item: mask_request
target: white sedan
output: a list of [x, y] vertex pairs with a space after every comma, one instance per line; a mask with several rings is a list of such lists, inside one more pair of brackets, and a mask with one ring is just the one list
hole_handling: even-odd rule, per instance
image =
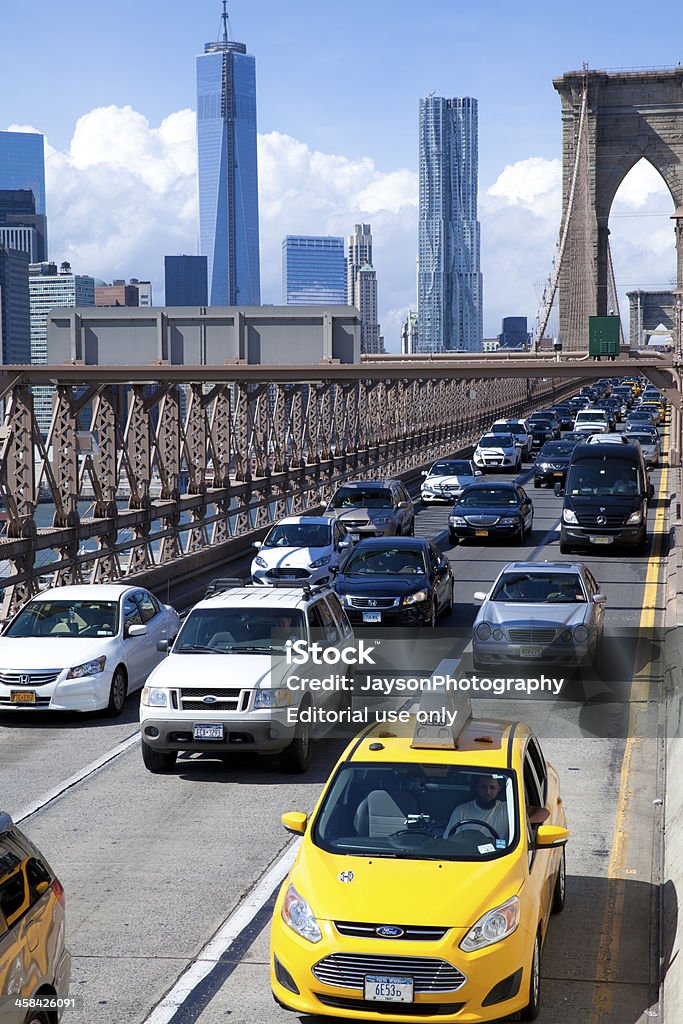
[[441, 459], [434, 463], [429, 471], [423, 471], [424, 480], [421, 486], [421, 498], [423, 503], [432, 503], [438, 501], [451, 502], [462, 493], [464, 488], [474, 482], [476, 477], [482, 476], [481, 471], [477, 470], [471, 460], [463, 459]]
[[251, 565], [252, 581], [258, 585], [272, 585], [285, 581], [319, 584], [328, 582], [333, 570], [352, 543], [342, 522], [325, 516], [287, 516], [273, 526], [262, 542], [253, 542], [258, 551]]
[[120, 584], [94, 584], [56, 587], [42, 592], [27, 603], [5, 627], [0, 638], [0, 710], [104, 711], [111, 717], [120, 716], [128, 693], [141, 687], [164, 654], [156, 650], [160, 639], [172, 639], [179, 630], [180, 618], [173, 608], [160, 602], [146, 589]]
[[521, 452], [511, 435], [495, 434], [486, 434], [480, 440], [473, 454], [473, 460], [476, 467], [483, 471], [498, 469], [508, 469], [518, 473], [521, 468], [522, 460]]

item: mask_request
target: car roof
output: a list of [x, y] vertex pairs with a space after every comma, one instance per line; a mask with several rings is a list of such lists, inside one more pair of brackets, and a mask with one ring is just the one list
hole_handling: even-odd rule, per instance
[[289, 608], [305, 608], [313, 598], [317, 598], [322, 593], [326, 591], [331, 592], [331, 588], [316, 588], [312, 590], [301, 587], [236, 587], [220, 592], [202, 600], [193, 606], [193, 610], [206, 607], [275, 608], [285, 606]]
[[390, 731], [385, 724], [376, 724], [369, 727], [362, 735], [351, 742], [342, 756], [339, 764], [356, 762], [381, 764], [389, 762], [406, 763], [423, 763], [451, 765], [475, 766], [494, 770], [510, 768], [516, 748], [520, 749], [530, 735], [530, 728], [524, 723], [482, 718], [470, 718], [458, 734], [457, 749], [445, 749], [416, 747], [412, 746], [415, 719], [411, 716], [408, 722], [392, 725]]
[[367, 489], [368, 487], [385, 488], [392, 484], [395, 484], [401, 482], [394, 479], [384, 479], [380, 480], [358, 480], [345, 482], [339, 485], [338, 489], [345, 488], [360, 488]]
[[125, 593], [133, 590], [146, 589], [138, 585], [108, 583], [110, 584], [74, 584], [48, 588], [33, 596], [33, 600], [61, 599], [78, 601], [101, 600], [117, 600]]
[[390, 537], [368, 538], [363, 539], [352, 548], [354, 553], [360, 549], [367, 550], [381, 550], [389, 548], [396, 549], [407, 549], [426, 548], [429, 544], [429, 539], [422, 537], [403, 537], [394, 536]]
[[[609, 446], [609, 454], [605, 453], [601, 458], [617, 459], [621, 459], [625, 461], [638, 461], [640, 454], [640, 449], [635, 445], [630, 443], [628, 444], [614, 444]], [[584, 458], [592, 457], [596, 457], [596, 444], [578, 444], [574, 450], [572, 457], [572, 462], [580, 461]]]
[[287, 525], [306, 524], [330, 526], [331, 522], [330, 517], [321, 515], [319, 516], [307, 515], [290, 515], [280, 519], [272, 526]]
[[549, 570], [560, 573], [561, 572], [574, 573], [583, 571], [586, 567], [581, 563], [543, 561], [545, 562], [532, 562], [517, 561], [506, 564], [499, 575], [509, 571], [521, 571], [528, 572], [529, 574], [546, 572]]
[[493, 486], [504, 489], [513, 490], [517, 485], [512, 481], [498, 480], [494, 481], [488, 480], [477, 481], [467, 486], [466, 491], [489, 489]]
[[495, 439], [496, 441], [500, 443], [501, 439], [511, 435], [500, 434], [490, 433], [492, 432], [487, 432], [480, 437], [479, 442], [484, 439], [489, 438]]

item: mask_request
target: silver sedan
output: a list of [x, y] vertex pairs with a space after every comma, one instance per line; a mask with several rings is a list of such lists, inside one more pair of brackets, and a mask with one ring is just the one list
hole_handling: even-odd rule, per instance
[[476, 592], [473, 599], [482, 605], [473, 626], [473, 652], [475, 669], [484, 669], [505, 663], [530, 662], [569, 664], [591, 664], [594, 660], [604, 632], [604, 614], [606, 599], [589, 569], [581, 563], [535, 563], [513, 562], [504, 567], [489, 593]]

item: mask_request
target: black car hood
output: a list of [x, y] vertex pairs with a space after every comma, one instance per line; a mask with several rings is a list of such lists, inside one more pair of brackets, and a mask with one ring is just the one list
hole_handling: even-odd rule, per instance
[[387, 575], [383, 574], [357, 575], [348, 575], [339, 573], [335, 582], [335, 590], [342, 594], [366, 595], [371, 596], [380, 594], [385, 595], [402, 596], [431, 586], [429, 578], [426, 574]]
[[612, 496], [606, 495], [594, 496], [565, 495], [565, 505], [572, 508], [576, 513], [594, 512], [598, 515], [601, 508], [612, 514], [621, 514], [625, 516], [640, 508], [643, 500], [643, 496]]

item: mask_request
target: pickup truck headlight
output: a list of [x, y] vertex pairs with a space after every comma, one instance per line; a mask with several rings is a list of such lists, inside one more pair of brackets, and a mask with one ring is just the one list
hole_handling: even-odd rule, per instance
[[427, 600], [429, 596], [426, 589], [423, 589], [415, 593], [405, 596], [402, 600], [402, 605], [412, 605]]
[[292, 702], [292, 693], [290, 689], [286, 688], [258, 689], [256, 693], [254, 707], [255, 709], [276, 708], [290, 706]]
[[168, 691], [164, 689], [153, 687], [144, 687], [141, 694], [141, 704], [145, 706], [154, 707], [168, 707]]
[[469, 931], [460, 944], [460, 948], [467, 952], [473, 952], [496, 943], [513, 933], [518, 926], [519, 918], [519, 897], [513, 896], [510, 900], [482, 916]]
[[287, 890], [282, 906], [282, 917], [286, 924], [298, 934], [312, 943], [316, 943], [322, 939], [322, 933], [315, 917], [309, 905], [298, 893], [294, 886], [290, 884]]
[[563, 522], [568, 524], [577, 525], [578, 523], [577, 517], [573, 510], [568, 508], [563, 509], [562, 518]]
[[106, 657], [103, 656], [88, 662], [69, 668], [66, 679], [75, 679], [83, 677], [96, 675], [103, 672], [106, 664]]

